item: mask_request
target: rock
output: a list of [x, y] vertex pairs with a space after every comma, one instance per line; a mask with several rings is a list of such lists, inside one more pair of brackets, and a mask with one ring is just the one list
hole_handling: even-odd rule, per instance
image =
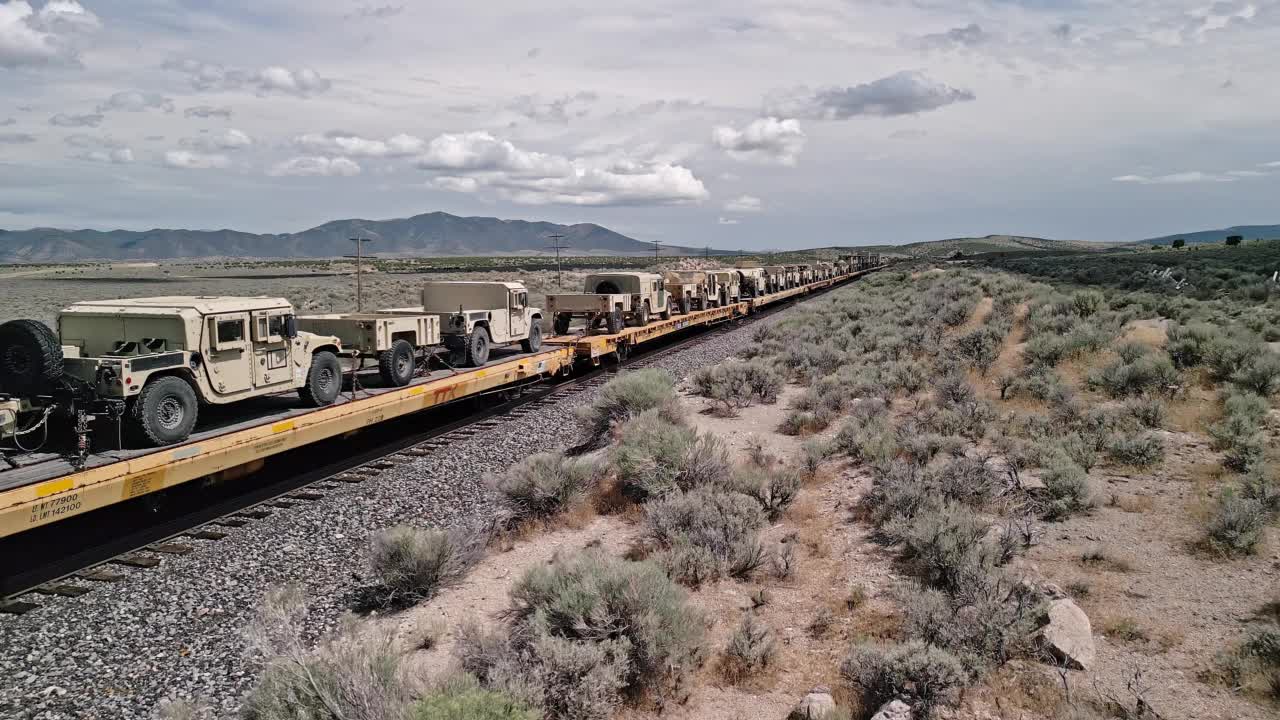
[[812, 689], [802, 700], [789, 716], [790, 720], [820, 720], [833, 717], [836, 711], [836, 704], [828, 688], [819, 686]]
[[913, 716], [911, 707], [904, 702], [896, 699], [882, 706], [873, 717], [872, 720], [912, 720]]
[[1048, 622], [1041, 633], [1044, 646], [1070, 669], [1088, 670], [1093, 663], [1095, 656], [1095, 649], [1090, 622], [1086, 614], [1070, 599], [1058, 599], [1051, 602], [1048, 609]]

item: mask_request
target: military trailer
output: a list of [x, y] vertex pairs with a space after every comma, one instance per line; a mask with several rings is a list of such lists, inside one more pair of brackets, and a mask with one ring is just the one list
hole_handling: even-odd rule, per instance
[[299, 331], [292, 306], [285, 299], [268, 297], [178, 296], [78, 302], [60, 311], [57, 335], [42, 323], [19, 319], [0, 326], [0, 374], [5, 380], [0, 390], [25, 399], [36, 408], [69, 387], [78, 402], [118, 404], [134, 441], [157, 447], [185, 440], [196, 426], [200, 405], [222, 405], [294, 390], [308, 406], [318, 407], [334, 403], [342, 387], [341, 341], [336, 337]]
[[417, 313], [371, 313], [304, 315], [297, 318], [298, 328], [303, 331], [339, 337], [344, 349], [344, 357], [350, 360], [358, 370], [366, 360], [376, 361], [383, 384], [390, 387], [400, 387], [410, 384], [420, 364], [441, 346], [440, 316]]
[[708, 307], [711, 294], [706, 272], [688, 271], [669, 271], [662, 274], [673, 310], [686, 315], [692, 310], [702, 310]]
[[670, 297], [663, 276], [652, 273], [617, 272], [592, 274], [585, 277], [583, 293], [549, 295], [546, 300], [547, 310], [553, 319], [556, 334], [566, 334], [574, 317], [585, 317], [588, 332], [603, 324], [611, 335], [621, 332], [627, 320], [638, 326], [647, 325], [653, 313], [665, 320], [671, 315]]

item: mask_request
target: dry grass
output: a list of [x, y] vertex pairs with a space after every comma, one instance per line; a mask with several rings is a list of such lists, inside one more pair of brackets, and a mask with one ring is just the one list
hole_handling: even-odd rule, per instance
[[830, 550], [830, 539], [835, 527], [835, 521], [830, 515], [822, 513], [816, 502], [809, 496], [796, 502], [787, 510], [785, 517], [787, 521], [798, 528], [796, 532], [798, 542], [808, 550], [811, 556], [819, 558], [828, 557]]
[[1078, 557], [1080, 565], [1087, 568], [1106, 571], [1126, 573], [1133, 571], [1133, 566], [1130, 560], [1116, 554], [1110, 550], [1101, 546], [1094, 546], [1081, 551]]
[[1221, 412], [1217, 404], [1214, 390], [1207, 390], [1198, 383], [1193, 384], [1190, 379], [1188, 389], [1166, 404], [1166, 427], [1175, 431], [1187, 433], [1205, 433], [1208, 427], [1220, 418]]
[[1144, 513], [1152, 511], [1155, 505], [1154, 500], [1151, 496], [1144, 495], [1112, 494], [1108, 504], [1113, 507], [1116, 507], [1127, 513]]

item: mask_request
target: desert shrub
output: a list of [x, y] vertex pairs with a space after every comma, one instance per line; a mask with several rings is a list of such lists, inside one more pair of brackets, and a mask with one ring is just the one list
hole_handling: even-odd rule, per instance
[[851, 689], [859, 694], [864, 708], [876, 708], [894, 699], [903, 698], [924, 717], [928, 717], [935, 707], [952, 701], [958, 691], [969, 682], [970, 676], [957, 658], [944, 650], [915, 641], [905, 643], [880, 645], [870, 644], [854, 645], [840, 667], [841, 677]]
[[426, 694], [413, 707], [412, 716], [414, 720], [539, 720], [541, 714], [521, 702], [502, 693], [482, 688], [478, 681], [467, 675], [461, 675], [450, 679]]
[[1225, 554], [1234, 556], [1253, 553], [1262, 537], [1263, 529], [1266, 523], [1266, 513], [1261, 502], [1243, 496], [1227, 488], [1219, 499], [1206, 529], [1206, 543], [1212, 548]]
[[938, 497], [974, 508], [980, 508], [986, 505], [1002, 487], [1002, 482], [984, 459], [967, 457], [959, 457], [951, 460], [934, 475], [930, 484], [936, 484], [939, 492]]
[[779, 426], [778, 431], [783, 434], [793, 436], [810, 435], [821, 431], [830, 425], [838, 415], [826, 408], [819, 407], [813, 410], [807, 410], [795, 409], [790, 411]]
[[1163, 442], [1160, 438], [1149, 432], [1135, 435], [1120, 435], [1113, 439], [1108, 449], [1110, 455], [1115, 461], [1141, 468], [1153, 466], [1163, 461], [1165, 449]]
[[[764, 524], [765, 516], [757, 501], [743, 494], [707, 488], [703, 488], [686, 493], [675, 493], [650, 503], [646, 509], [646, 524], [649, 537], [661, 547], [672, 550], [676, 556], [670, 559], [687, 563], [691, 559], [699, 559], [697, 578], [680, 575], [678, 566], [669, 568], [675, 577], [684, 581], [697, 580], [693, 584], [729, 573], [731, 565], [742, 563], [739, 568], [755, 563], [756, 568], [764, 563], [764, 555], [756, 538], [756, 532]], [[707, 553], [717, 561], [715, 576], [703, 577]], [[690, 558], [684, 552], [695, 547], [700, 558]]]
[[769, 365], [760, 361], [726, 362], [698, 370], [693, 377], [693, 386], [696, 393], [714, 401], [724, 414], [731, 415], [755, 402], [774, 403], [784, 383], [784, 377]]
[[1212, 326], [1201, 323], [1186, 325], [1171, 323], [1167, 329], [1166, 349], [1177, 368], [1190, 368], [1201, 364], [1205, 361], [1207, 348], [1211, 341], [1219, 336], [1219, 331]]
[[1272, 513], [1280, 512], [1280, 480], [1272, 470], [1263, 463], [1256, 463], [1240, 480], [1240, 493], [1243, 498], [1257, 501], [1265, 512]]
[[636, 500], [642, 501], [677, 491], [722, 483], [729, 476], [731, 468], [727, 449], [717, 436], [710, 434], [697, 434], [685, 427], [667, 422], [657, 410], [648, 410], [624, 425], [617, 445], [612, 452], [613, 465], [625, 493]]
[[1151, 352], [1151, 348], [1143, 343], [1132, 341], [1125, 341], [1115, 347], [1115, 352], [1124, 363], [1132, 363]]
[[313, 720], [319, 718], [357, 718], [361, 720], [405, 720], [411, 688], [401, 667], [401, 654], [390, 633], [363, 627], [351, 616], [345, 617], [335, 632], [322, 638], [313, 650], [308, 648], [302, 634], [307, 612], [304, 596], [295, 586], [270, 590], [244, 631], [250, 651], [265, 658], [266, 664], [256, 685], [244, 701], [243, 716], [249, 720]]
[[511, 517], [518, 520], [547, 517], [558, 513], [584, 498], [596, 481], [598, 469], [595, 463], [587, 460], [568, 458], [561, 453], [539, 453], [526, 458], [514, 466], [496, 480], [495, 484], [502, 506]]
[[916, 587], [905, 590], [900, 599], [904, 609], [903, 632], [905, 636], [948, 651], [963, 661], [963, 666], [975, 669], [1002, 665], [1017, 656], [1030, 654], [1034, 633], [1038, 629], [1043, 612], [1041, 599], [1025, 585], [1010, 578], [994, 576], [982, 593], [967, 597], [954, 597], [935, 589]]
[[1128, 364], [1121, 360], [1104, 367], [1101, 371], [1091, 374], [1088, 379], [1089, 386], [1101, 389], [1113, 397], [1125, 397], [1158, 392], [1168, 393], [1180, 383], [1180, 377], [1171, 360], [1167, 356], [1154, 354], [1141, 357]]
[[804, 478], [813, 479], [818, 473], [821, 466], [836, 450], [834, 443], [818, 438], [810, 438], [803, 443], [798, 458], [799, 471]]
[[487, 633], [472, 624], [462, 627], [454, 650], [463, 669], [478, 678], [483, 687], [538, 711], [534, 716], [550, 720], [607, 720], [621, 703], [629, 666], [628, 653], [630, 646], [625, 638], [603, 636], [584, 640], [552, 634], [544, 617], [536, 617], [509, 630]]
[[404, 525], [400, 525], [379, 532], [373, 538], [371, 552], [371, 568], [380, 585], [387, 594], [386, 601], [396, 603], [430, 597], [441, 588], [462, 578], [471, 567], [482, 557], [487, 540], [485, 533], [471, 528], [453, 528], [446, 530], [426, 529]]
[[613, 427], [650, 410], [662, 409], [667, 420], [672, 421], [679, 417], [674, 389], [675, 379], [664, 370], [644, 369], [625, 373], [603, 385], [592, 404], [579, 412], [578, 418], [591, 443], [599, 443]]
[[1043, 334], [1032, 337], [1025, 345], [1023, 349], [1023, 357], [1030, 366], [1051, 368], [1060, 363], [1068, 355], [1068, 347], [1065, 338], [1055, 335]]
[[971, 315], [973, 308], [973, 303], [964, 301], [954, 301], [946, 304], [942, 309], [938, 317], [941, 322], [948, 327], [956, 327], [965, 323]]
[[787, 466], [778, 466], [764, 469], [754, 468], [741, 469], [735, 473], [735, 480], [727, 487], [754, 498], [761, 506], [769, 520], [775, 520], [794, 502], [801, 485], [801, 471]]
[[983, 327], [959, 337], [956, 342], [956, 349], [960, 356], [964, 358], [975, 368], [985, 373], [998, 357], [1003, 336], [990, 327]]
[[1153, 429], [1158, 429], [1162, 427], [1167, 415], [1165, 404], [1156, 397], [1142, 397], [1128, 400], [1125, 404], [1125, 409], [1127, 413], [1138, 421], [1142, 426]]
[[1031, 365], [1027, 367], [1021, 375], [1014, 379], [1008, 391], [1014, 396], [1027, 396], [1050, 402], [1061, 403], [1070, 399], [1073, 393], [1071, 387], [1053, 370], [1044, 366]]
[[950, 502], [939, 507], [927, 507], [911, 517], [900, 516], [889, 521], [882, 531], [901, 546], [904, 556], [928, 584], [952, 595], [961, 596], [972, 594], [987, 583], [994, 568], [1001, 564], [1003, 554], [995, 544], [988, 540], [989, 524], [968, 508]]
[[1245, 361], [1242, 366], [1231, 375], [1231, 380], [1236, 386], [1253, 392], [1263, 397], [1267, 397], [1280, 391], [1280, 354], [1273, 352], [1260, 352]]
[[748, 611], [730, 638], [722, 656], [721, 669], [727, 680], [732, 683], [740, 682], [762, 671], [772, 663], [775, 653], [776, 640], [772, 629], [753, 614]]
[[705, 628], [703, 619], [688, 603], [685, 593], [653, 562], [628, 562], [593, 553], [585, 553], [545, 566], [537, 566], [524, 573], [511, 590], [513, 620], [518, 630], [522, 625], [536, 635], [547, 635], [579, 643], [613, 642], [625, 660], [624, 688], [633, 691], [652, 691], [660, 695], [680, 687], [702, 660], [701, 643]]
[[[1057, 450], [1068, 459], [1086, 473], [1090, 472], [1099, 460], [1099, 453], [1095, 440], [1079, 432], [1072, 432], [1062, 437], [1057, 444]], [[1054, 448], [1050, 448], [1044, 457], [1052, 457]]]
[[1266, 351], [1257, 338], [1239, 333], [1228, 335], [1219, 335], [1205, 346], [1204, 361], [1210, 371], [1211, 376], [1216, 380], [1228, 380], [1241, 371], [1255, 358]]
[[887, 373], [887, 384], [892, 389], [901, 391], [908, 395], [912, 395], [920, 391], [926, 384], [931, 373], [922, 363], [912, 360], [906, 360], [893, 363], [889, 366]]
[[1223, 411], [1225, 416], [1232, 417], [1240, 417], [1248, 420], [1257, 425], [1261, 425], [1269, 413], [1270, 405], [1266, 399], [1252, 392], [1227, 392], [1223, 398]]
[[770, 555], [770, 569], [774, 577], [783, 580], [789, 579], [793, 574], [797, 564], [795, 556], [795, 547], [794, 543], [785, 542], [780, 544], [776, 551]]
[[1088, 511], [1093, 505], [1091, 489], [1087, 477], [1086, 471], [1065, 455], [1055, 455], [1049, 459], [1048, 464], [1041, 473], [1041, 478], [1045, 484], [1047, 497], [1043, 517], [1048, 520], [1061, 520], [1076, 514]]
[[1072, 295], [1071, 300], [1074, 312], [1079, 316], [1083, 318], [1092, 317], [1102, 310], [1106, 308], [1106, 300], [1104, 295], [1100, 292], [1093, 290], [1077, 291]]

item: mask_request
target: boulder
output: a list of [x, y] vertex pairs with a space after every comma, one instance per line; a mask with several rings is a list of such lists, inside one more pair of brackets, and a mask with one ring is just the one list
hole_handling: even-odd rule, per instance
[[834, 717], [837, 709], [829, 688], [819, 686], [812, 689], [800, 702], [790, 715], [788, 720], [823, 720]]
[[901, 700], [896, 699], [883, 705], [872, 718], [872, 720], [912, 720], [913, 716], [911, 707]]
[[1045, 648], [1070, 669], [1087, 670], [1092, 666], [1095, 656], [1095, 649], [1090, 622], [1086, 614], [1070, 599], [1063, 598], [1054, 600], [1048, 606], [1048, 622], [1040, 632]]

